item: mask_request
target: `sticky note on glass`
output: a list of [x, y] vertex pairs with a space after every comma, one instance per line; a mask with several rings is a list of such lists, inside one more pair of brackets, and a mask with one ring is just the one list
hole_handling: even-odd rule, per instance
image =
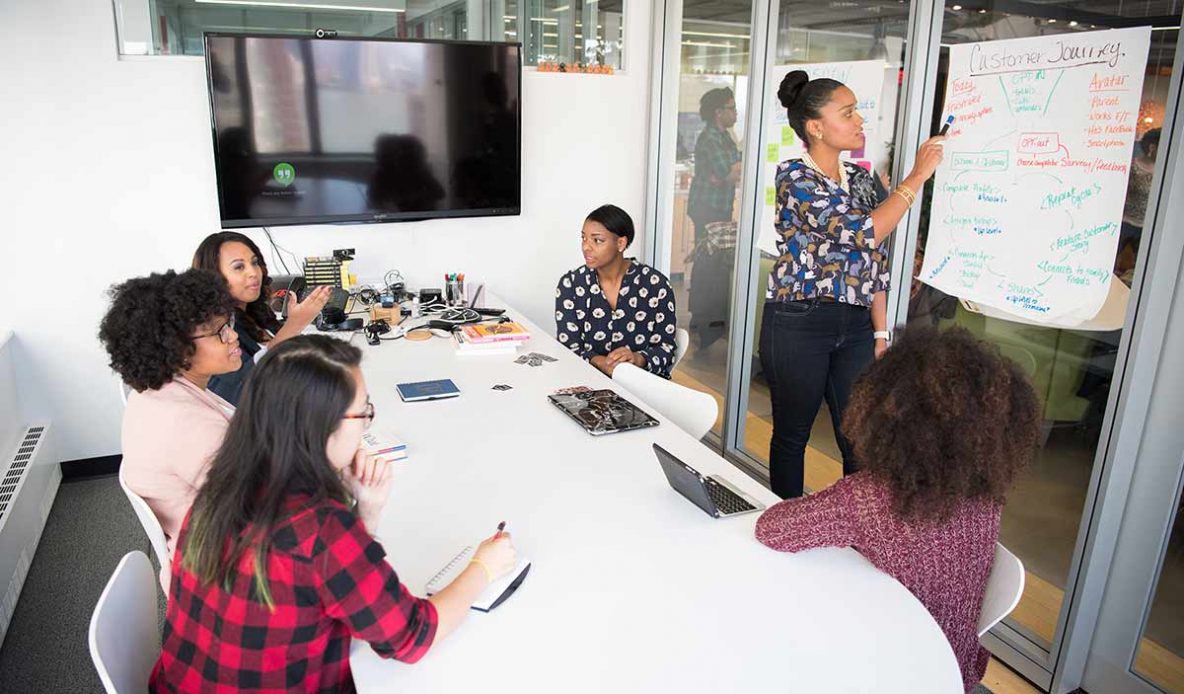
[[776, 206], [776, 189], [772, 186], [767, 186], [765, 192], [765, 204], [768, 206]]
[[775, 163], [779, 162], [780, 156], [780, 145], [775, 143], [771, 143], [767, 145], [767, 161], [770, 163]]
[[795, 140], [794, 133], [791, 126], [783, 125], [781, 131], [781, 146], [789, 146], [793, 144]]

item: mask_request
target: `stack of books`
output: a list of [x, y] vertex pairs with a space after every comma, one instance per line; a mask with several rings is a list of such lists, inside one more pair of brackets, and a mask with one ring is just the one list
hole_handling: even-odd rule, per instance
[[405, 443], [387, 432], [371, 429], [363, 433], [362, 440], [362, 449], [366, 452], [374, 455], [389, 462], [393, 462], [407, 458], [407, 447]]
[[478, 354], [482, 355], [501, 354], [511, 354], [516, 352], [517, 346], [530, 339], [530, 333], [521, 325], [512, 321], [484, 324], [470, 324], [461, 326], [453, 331], [453, 340], [458, 354]]

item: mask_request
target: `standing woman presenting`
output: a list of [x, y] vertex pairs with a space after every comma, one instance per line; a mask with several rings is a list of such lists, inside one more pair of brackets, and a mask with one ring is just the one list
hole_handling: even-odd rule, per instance
[[886, 252], [879, 247], [898, 224], [942, 159], [941, 136], [928, 139], [919, 149], [913, 170], [878, 207], [872, 176], [860, 166], [839, 160], [840, 152], [864, 147], [863, 119], [856, 110], [856, 95], [840, 82], [825, 78], [810, 80], [804, 71], [792, 71], [782, 80], [777, 96], [787, 111], [789, 125], [808, 146], [801, 158], [781, 162], [776, 173], [778, 257], [769, 277], [759, 345], [761, 365], [770, 388], [773, 412], [773, 431], [770, 446], [771, 491], [786, 499], [803, 493], [804, 451], [822, 400], [826, 399], [843, 459], [844, 475], [856, 470], [851, 449], [839, 426], [854, 380], [873, 361], [875, 339], [870, 308], [875, 294], [887, 290], [889, 273]]

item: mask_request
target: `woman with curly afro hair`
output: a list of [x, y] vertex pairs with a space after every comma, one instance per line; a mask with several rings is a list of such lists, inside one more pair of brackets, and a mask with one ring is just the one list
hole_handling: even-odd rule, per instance
[[122, 474], [127, 485], [147, 502], [162, 525], [172, 551], [175, 538], [197, 492], [203, 484], [210, 459], [220, 445], [235, 408], [206, 387], [214, 375], [237, 371], [241, 364], [241, 352], [234, 329], [233, 303], [224, 282], [212, 272], [189, 270], [179, 274], [173, 271], [131, 279], [110, 289], [112, 303], [101, 323], [99, 336], [110, 357], [110, 365], [131, 389], [122, 423]]
[[856, 382], [842, 423], [863, 468], [810, 497], [784, 501], [768, 509], [756, 523], [756, 539], [776, 550], [794, 552], [825, 546], [851, 546], [908, 588], [927, 608], [943, 630], [959, 660], [967, 693], [983, 678], [989, 654], [979, 645], [976, 629], [985, 588], [992, 565], [1005, 496], [1015, 476], [1028, 463], [1035, 449], [1040, 427], [1038, 398], [1021, 368], [961, 327], [939, 332], [931, 328], [913, 328]]

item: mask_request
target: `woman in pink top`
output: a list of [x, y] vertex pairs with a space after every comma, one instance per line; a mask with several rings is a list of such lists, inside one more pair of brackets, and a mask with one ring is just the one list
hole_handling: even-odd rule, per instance
[[234, 408], [206, 388], [211, 376], [238, 370], [242, 360], [233, 321], [233, 302], [221, 277], [203, 270], [191, 270], [178, 274], [172, 271], [129, 280], [111, 289], [112, 303], [100, 326], [100, 337], [110, 356], [110, 365], [134, 391], [129, 395], [122, 426], [122, 473], [128, 486], [145, 500], [160, 522], [167, 537], [170, 554], [182, 522], [204, 480], [209, 461], [220, 446]]
[[949, 640], [960, 665], [966, 690], [971, 691], [984, 674], [989, 654], [979, 645], [976, 629], [985, 587], [991, 568], [1005, 494], [1016, 476], [1033, 454], [1039, 430], [1039, 401], [1021, 368], [960, 327], [947, 330], [913, 328], [859, 379], [842, 419], [861, 469], [817, 494], [781, 502], [767, 510], [756, 523], [756, 539], [776, 550], [792, 552], [827, 546], [851, 546], [903, 584], [926, 606]]

